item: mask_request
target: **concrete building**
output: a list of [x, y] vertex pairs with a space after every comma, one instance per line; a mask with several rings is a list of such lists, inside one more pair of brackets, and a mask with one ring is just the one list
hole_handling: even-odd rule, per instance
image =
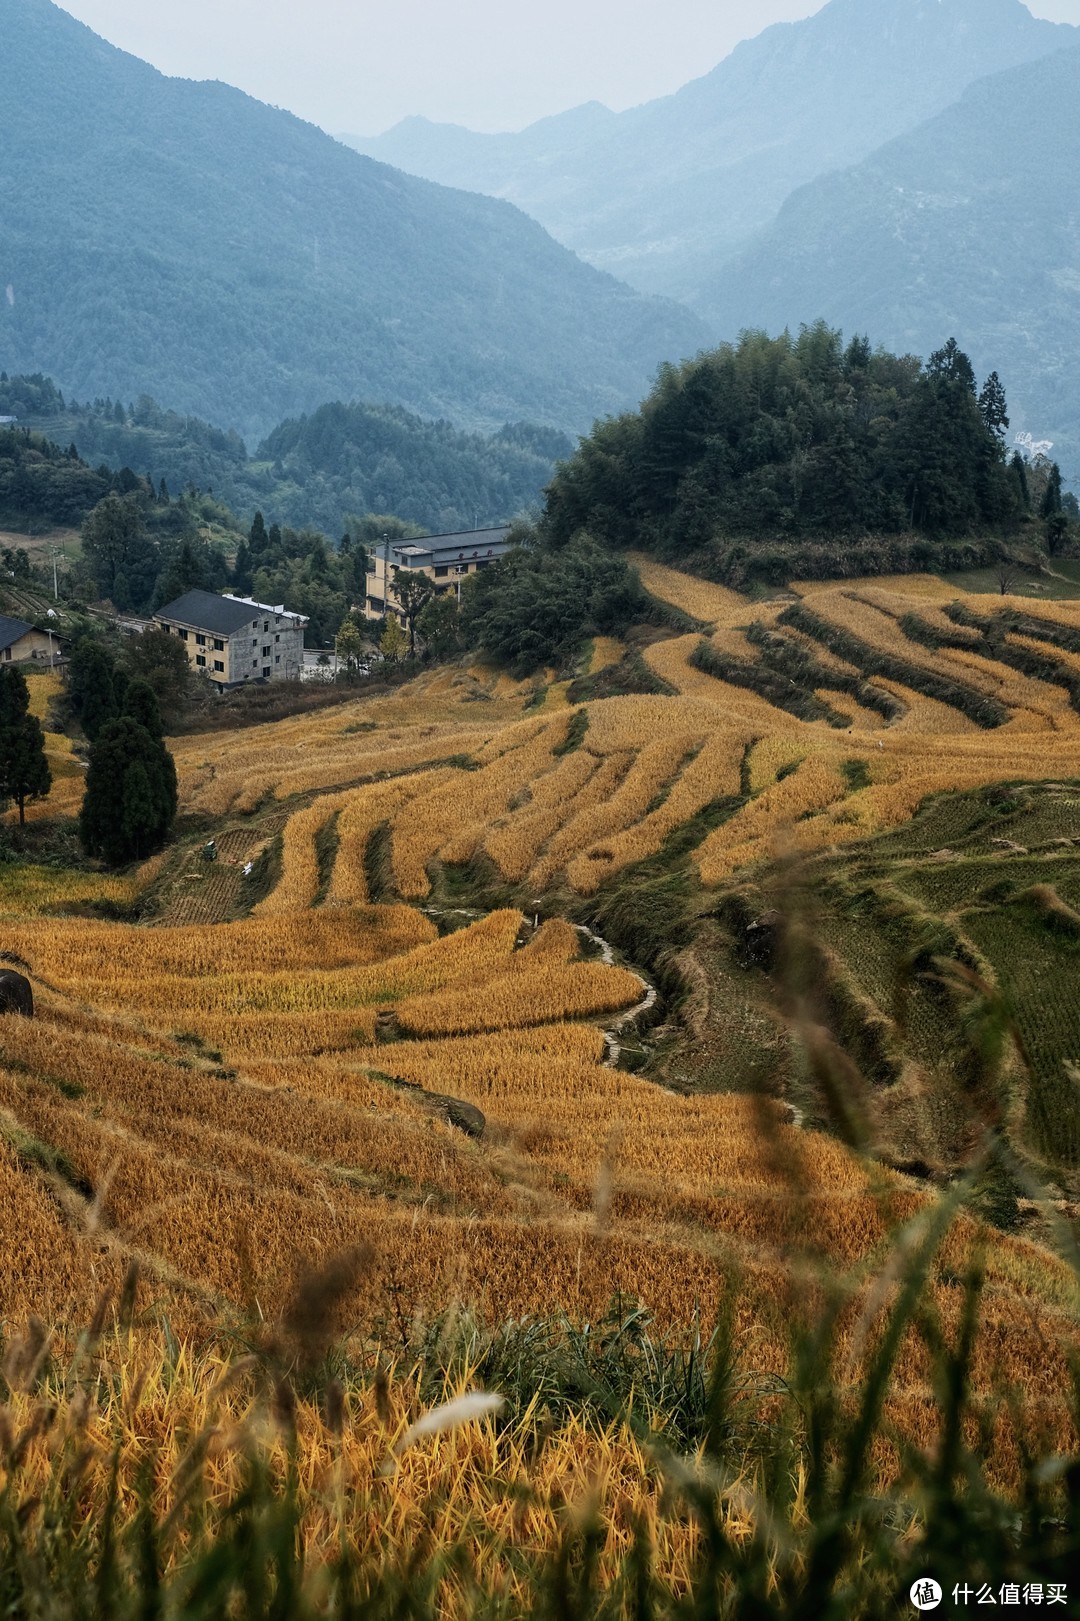
[[54, 638], [21, 620], [0, 616], [0, 663], [21, 663], [33, 661], [55, 662], [60, 651]]
[[[433, 581], [437, 593], [456, 591], [464, 577], [486, 566], [509, 549], [509, 525], [465, 532], [435, 535], [413, 540], [393, 541], [369, 554], [365, 614], [368, 619], [381, 619], [386, 611], [402, 616], [392, 587], [395, 568], [420, 571]], [[387, 571], [390, 578], [389, 601], [386, 590]]]
[[302, 670], [305, 616], [285, 610], [284, 605], [270, 606], [248, 599], [192, 590], [157, 611], [153, 622], [184, 642], [190, 664], [223, 691], [249, 682], [298, 678]]

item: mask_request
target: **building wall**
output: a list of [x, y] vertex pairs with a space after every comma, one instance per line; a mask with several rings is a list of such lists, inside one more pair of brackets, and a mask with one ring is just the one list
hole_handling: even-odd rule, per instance
[[218, 637], [193, 625], [184, 625], [158, 617], [155, 622], [182, 640], [191, 666], [220, 687], [240, 684], [252, 680], [280, 680], [300, 677], [303, 661], [303, 624], [291, 616], [253, 609], [247, 624], [227, 637]]
[[0, 662], [9, 663], [17, 663], [35, 660], [49, 660], [51, 655], [59, 655], [59, 648], [54, 637], [50, 648], [50, 638], [40, 631], [32, 630], [0, 652]]
[[[493, 561], [493, 557], [484, 556], [476, 559], [468, 558], [462, 561], [437, 562], [427, 566], [412, 566], [409, 571], [422, 574], [434, 584], [437, 594], [457, 591], [459, 581]], [[370, 555], [364, 606], [365, 617], [378, 620], [384, 615], [385, 577], [384, 560], [381, 554]], [[391, 554], [390, 567], [390, 590], [387, 611], [401, 618], [401, 610], [393, 588], [394, 569], [399, 566]], [[506, 550], [505, 546], [492, 549], [495, 556], [502, 555]]]

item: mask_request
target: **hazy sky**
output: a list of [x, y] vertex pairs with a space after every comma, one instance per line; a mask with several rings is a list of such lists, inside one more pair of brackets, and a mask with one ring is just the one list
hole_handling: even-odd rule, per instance
[[[142, 0], [72, 0], [63, 7], [113, 43], [178, 76], [221, 79], [338, 133], [376, 134], [410, 112], [486, 130], [519, 128], [535, 119], [594, 98], [617, 110], [666, 93], [710, 69], [742, 38], [754, 35], [771, 23], [804, 17], [821, 9], [822, 0], [189, 0], [168, 6]], [[1080, 0], [1028, 0], [1034, 14], [1080, 25]]]

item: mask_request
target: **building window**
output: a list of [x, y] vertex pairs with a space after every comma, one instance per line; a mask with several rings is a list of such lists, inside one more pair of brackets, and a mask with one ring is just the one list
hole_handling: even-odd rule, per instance
[[271, 666], [268, 664], [264, 665], [262, 673], [264, 678], [270, 677], [271, 671]]
[[264, 633], [269, 631], [270, 627], [269, 620], [263, 622], [263, 629]]
[[222, 660], [214, 660], [213, 668], [216, 672], [224, 672], [224, 664]]
[[251, 663], [253, 667], [257, 666], [258, 662], [258, 658], [252, 658]]
[[178, 629], [177, 633], [183, 641], [187, 642], [188, 638], [188, 633], [186, 629]]
[[202, 647], [206, 645], [206, 637], [202, 634], [197, 633], [195, 639], [196, 645]]
[[280, 655], [276, 655], [274, 660], [275, 664], [280, 664]]
[[12, 658], [12, 651], [10, 647], [4, 648], [4, 659], [6, 662], [10, 662]]
[[264, 646], [262, 649], [262, 655], [264, 659], [268, 659], [270, 656], [271, 650], [270, 646]]
[[253, 629], [257, 631], [258, 627], [258, 621], [257, 619], [251, 622]]
[[441, 578], [446, 577], [449, 573], [449, 566], [436, 566], [434, 570], [434, 574], [436, 578]]
[[224, 643], [222, 639], [214, 638], [213, 643], [213, 647], [214, 651], [224, 651]]
[[280, 635], [275, 635], [275, 643], [279, 643], [280, 641]]
[[205, 656], [200, 654], [196, 656], [196, 665], [200, 667], [206, 667], [206, 660]]

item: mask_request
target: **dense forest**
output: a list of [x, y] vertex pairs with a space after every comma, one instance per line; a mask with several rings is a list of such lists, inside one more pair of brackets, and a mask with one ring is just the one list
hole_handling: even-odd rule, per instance
[[[385, 533], [402, 538], [423, 531], [391, 515], [353, 516], [335, 541], [310, 526], [267, 525], [260, 511], [245, 532], [229, 509], [209, 493], [188, 489], [172, 497], [164, 480], [157, 484], [126, 467], [117, 472], [89, 467], [72, 446], [66, 451], [42, 435], [19, 426], [0, 428], [0, 525], [32, 537], [62, 526], [81, 529], [78, 559], [63, 558], [59, 576], [67, 601], [110, 601], [120, 612], [147, 614], [190, 589], [230, 590], [281, 603], [308, 616], [307, 645], [329, 646], [354, 602], [365, 595], [367, 548]], [[26, 547], [5, 547], [3, 563], [19, 579], [29, 582], [33, 569]]]
[[[1029, 515], [1031, 496], [1025, 464], [1006, 450], [1007, 400], [996, 373], [979, 386], [968, 358], [952, 339], [926, 361], [892, 354], [857, 336], [845, 346], [840, 332], [821, 323], [773, 339], [757, 331], [681, 366], [666, 366], [640, 411], [603, 421], [558, 471], [550, 487], [542, 532], [556, 546], [583, 531], [613, 547], [638, 547], [740, 584], [757, 577], [779, 582], [800, 574], [837, 576], [927, 567], [960, 567], [994, 558]], [[1064, 531], [1052, 525], [1047, 532], [1051, 545]]]
[[10, 377], [0, 373], [0, 416], [11, 415], [62, 444], [73, 443], [88, 462], [118, 470], [125, 466], [174, 492], [195, 488], [215, 493], [248, 525], [258, 509], [270, 520], [296, 527], [312, 524], [336, 534], [349, 513], [391, 512], [434, 533], [502, 522], [538, 504], [557, 462], [573, 453], [573, 441], [556, 430], [528, 423], [507, 424], [493, 435], [465, 432], [444, 421], [426, 421], [396, 406], [334, 403], [278, 425], [251, 457], [240, 435], [164, 408], [145, 394], [129, 405], [106, 396], [82, 403], [66, 399], [52, 380], [39, 374]]

